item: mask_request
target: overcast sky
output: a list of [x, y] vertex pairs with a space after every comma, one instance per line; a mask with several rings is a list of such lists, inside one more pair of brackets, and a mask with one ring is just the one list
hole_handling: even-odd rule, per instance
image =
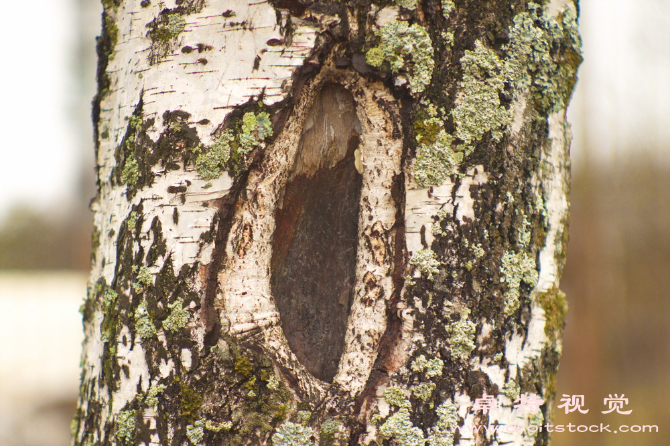
[[[0, 219], [12, 205], [27, 200], [42, 209], [61, 205], [76, 194], [81, 168], [91, 169], [93, 145], [88, 139], [90, 134], [89, 109], [93, 91], [82, 91], [76, 76], [79, 32], [76, 0], [35, 0], [28, 2], [4, 2], [3, 7], [4, 24], [0, 29], [0, 39], [3, 43], [3, 68], [0, 72], [0, 84], [3, 88], [0, 116], [3, 173], [0, 178]], [[580, 70], [580, 81], [569, 112], [574, 129], [573, 160], [576, 169], [583, 168], [586, 150], [596, 164], [627, 163], [627, 157], [651, 151], [659, 162], [670, 163], [670, 0], [581, 0], [581, 7], [585, 60]], [[80, 0], [89, 3], [89, 10], [99, 8], [96, 0]], [[92, 49], [95, 43], [91, 37], [86, 44]], [[96, 26], [97, 19], [83, 21]]]

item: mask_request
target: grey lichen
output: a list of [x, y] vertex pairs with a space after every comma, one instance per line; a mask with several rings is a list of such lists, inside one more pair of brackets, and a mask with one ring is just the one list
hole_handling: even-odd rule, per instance
[[191, 443], [195, 445], [199, 444], [203, 440], [204, 436], [204, 422], [201, 420], [197, 420], [194, 424], [186, 426], [186, 435], [188, 439]]
[[437, 376], [441, 376], [443, 368], [444, 362], [438, 358], [434, 358], [430, 360], [426, 359], [425, 355], [419, 355], [410, 365], [411, 370], [415, 372], [421, 372], [426, 371], [426, 376], [430, 378]]
[[430, 430], [430, 434], [428, 438], [428, 444], [431, 446], [453, 446], [454, 442], [453, 430], [458, 424], [458, 418], [457, 406], [449, 400], [445, 400], [441, 405], [437, 407], [436, 412], [438, 419], [436, 425]]
[[[437, 130], [430, 135], [430, 143], [423, 143], [417, 139], [417, 160], [414, 166], [416, 182], [421, 186], [439, 185], [448, 177], [456, 173], [461, 162], [474, 150], [476, 143], [489, 134], [494, 142], [500, 142], [510, 131], [513, 111], [511, 107], [501, 103], [500, 98], [510, 86], [515, 99], [531, 94], [537, 109], [543, 112], [556, 112], [565, 108], [576, 79], [575, 72], [581, 60], [581, 42], [578, 31], [575, 11], [569, 6], [556, 18], [549, 17], [548, 9], [529, 2], [528, 11], [516, 15], [509, 33], [509, 43], [502, 47], [502, 58], [493, 50], [488, 48], [480, 41], [476, 41], [474, 50], [466, 50], [460, 62], [464, 75], [459, 85], [461, 89], [451, 113], [455, 131], [451, 134], [440, 130], [443, 126], [438, 119], [431, 123]], [[368, 63], [377, 67], [392, 57], [379, 46], [368, 51]], [[442, 11], [445, 17], [453, 11], [454, 5], [450, 0], [442, 0]], [[391, 64], [392, 69], [403, 65], [400, 53]], [[451, 147], [457, 141], [456, 148]]]
[[118, 293], [117, 292], [111, 289], [107, 289], [103, 295], [103, 305], [105, 309], [105, 310], [109, 309], [115, 304], [118, 297]]
[[231, 430], [233, 426], [233, 424], [231, 421], [227, 421], [217, 424], [214, 423], [209, 420], [208, 419], [205, 423], [205, 429], [206, 429], [213, 432], [227, 432]]
[[536, 437], [539, 431], [538, 428], [542, 426], [544, 422], [544, 415], [542, 411], [538, 410], [535, 414], [531, 414], [528, 419], [528, 425], [533, 427], [536, 429], [528, 430], [531, 436]]
[[461, 319], [458, 321], [446, 327], [446, 329], [449, 334], [448, 340], [451, 350], [451, 354], [452, 358], [464, 361], [468, 359], [475, 347], [475, 340], [476, 324], [469, 320], [469, 310], [466, 309], [461, 312]]
[[312, 415], [311, 411], [302, 410], [298, 410], [296, 414], [296, 420], [301, 424], [307, 426], [309, 423], [312, 416]]
[[430, 37], [424, 27], [418, 24], [409, 25], [403, 21], [394, 20], [384, 24], [377, 33], [380, 40], [379, 45], [369, 50], [366, 56], [367, 63], [372, 66], [381, 67], [385, 60], [389, 63], [391, 71], [395, 74], [407, 72], [410, 91], [414, 93], [422, 92], [430, 84], [435, 63], [433, 57], [433, 47]]
[[519, 299], [521, 282], [525, 283], [532, 287], [536, 286], [538, 279], [538, 274], [535, 259], [529, 256], [526, 252], [516, 253], [507, 251], [503, 255], [500, 270], [502, 274], [501, 282], [506, 283], [507, 289], [504, 294], [504, 313], [508, 316], [512, 314], [518, 310], [520, 303]]
[[416, 9], [418, 2], [418, 0], [395, 0], [395, 3], [399, 6], [409, 9]]
[[153, 384], [148, 390], [144, 398], [144, 402], [147, 406], [155, 408], [159, 402], [159, 395], [163, 393], [167, 389], [166, 385], [162, 384]]
[[529, 247], [531, 236], [530, 223], [524, 215], [521, 225], [517, 230], [517, 241], [520, 247], [525, 248]]
[[277, 377], [273, 375], [268, 379], [267, 388], [270, 390], [275, 391], [279, 391], [280, 387], [280, 381], [276, 378]]
[[504, 395], [508, 397], [511, 401], [515, 401], [519, 397], [520, 391], [520, 387], [514, 379], [510, 379], [503, 387], [502, 391]]
[[530, 87], [534, 99], [540, 110], [555, 112], [565, 108], [575, 80], [575, 71], [581, 60], [581, 40], [578, 33], [576, 13], [569, 6], [556, 18], [550, 17], [548, 9], [531, 2], [528, 6], [528, 12], [518, 14], [514, 19], [514, 24], [509, 33], [510, 43], [504, 47], [509, 56], [505, 62], [509, 80], [518, 89], [522, 91]]
[[291, 422], [284, 422], [277, 430], [272, 439], [273, 446], [312, 446], [315, 444], [310, 440], [314, 433], [312, 429], [303, 425]]
[[153, 283], [153, 277], [150, 271], [147, 267], [143, 266], [139, 268], [137, 275], [136, 281], [132, 283], [133, 290], [137, 293], [141, 292], [144, 289], [152, 285]]
[[390, 405], [400, 407], [410, 407], [410, 404], [407, 398], [405, 391], [400, 387], [396, 386], [392, 386], [384, 389], [384, 395], [386, 402]]
[[322, 423], [320, 431], [322, 435], [333, 435], [339, 431], [341, 424], [336, 420], [332, 418], [328, 418]]
[[145, 339], [153, 338], [156, 334], [156, 328], [147, 310], [146, 304], [143, 300], [138, 306], [136, 310], [134, 315], [135, 323], [135, 327], [136, 333], [140, 338]]
[[341, 424], [336, 420], [332, 418], [327, 418], [321, 425], [320, 429], [319, 446], [333, 446], [336, 442], [336, 437], [341, 428]]
[[436, 255], [431, 249], [417, 251], [410, 260], [410, 265], [417, 267], [420, 272], [426, 275], [428, 279], [433, 280], [434, 276], [432, 275], [439, 273], [440, 262], [437, 260]]
[[455, 8], [455, 4], [450, 0], [441, 0], [442, 12], [443, 16], [447, 19], [449, 15]]
[[426, 440], [421, 429], [413, 425], [409, 417], [409, 408], [403, 407], [388, 418], [379, 428], [379, 433], [383, 438], [394, 439], [399, 446], [421, 446], [425, 445]]
[[466, 156], [474, 150], [474, 144], [478, 141], [489, 131], [494, 142], [500, 141], [508, 128], [512, 117], [511, 110], [501, 106], [500, 95], [504, 89], [506, 80], [502, 62], [494, 51], [485, 47], [481, 41], [476, 41], [474, 51], [466, 51], [460, 61], [463, 69], [463, 77], [460, 85], [462, 92], [456, 106], [451, 112], [456, 128], [455, 136], [463, 141], [461, 149]]
[[418, 120], [415, 124], [415, 137], [418, 145], [416, 162], [414, 168], [414, 176], [415, 180], [420, 186], [425, 187], [432, 185], [440, 185], [449, 177], [457, 172], [459, 166], [463, 159], [463, 153], [452, 150], [452, 137], [443, 129], [444, 124], [442, 120], [436, 116], [433, 116], [420, 123], [422, 129], [428, 129], [433, 128], [437, 130], [430, 132], [423, 132], [419, 131]]
[[167, 318], [162, 323], [164, 329], [172, 332], [176, 332], [181, 329], [185, 327], [187, 323], [190, 316], [188, 309], [182, 308], [182, 301], [179, 300], [171, 304], [167, 304], [171, 311]]
[[437, 407], [436, 412], [438, 419], [436, 426], [437, 429], [445, 430], [456, 427], [458, 424], [458, 407], [454, 403], [449, 400], [445, 400], [441, 405]]
[[428, 401], [432, 395], [432, 394], [436, 387], [436, 383], [421, 383], [415, 386], [410, 389], [413, 395], [417, 398], [424, 401]]
[[184, 30], [186, 23], [183, 17], [180, 14], [174, 13], [168, 15], [168, 24], [167, 26], [170, 33], [173, 37], [176, 36]]
[[186, 23], [183, 17], [178, 12], [173, 12], [166, 15], [161, 15], [154, 25], [154, 29], [149, 34], [152, 40], [156, 42], [165, 42], [175, 38], [185, 29]]
[[122, 441], [129, 442], [133, 439], [136, 427], [136, 410], [125, 410], [127, 411], [122, 411], [117, 415], [117, 419], [116, 438]]

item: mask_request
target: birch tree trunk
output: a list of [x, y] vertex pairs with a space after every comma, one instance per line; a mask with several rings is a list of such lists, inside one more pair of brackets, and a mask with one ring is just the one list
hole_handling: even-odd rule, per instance
[[[581, 58], [574, 1], [554, 0], [541, 4], [512, 0], [308, 1], [104, 0], [103, 31], [98, 43], [98, 94], [94, 102], [98, 175], [91, 282], [83, 310], [86, 335], [79, 406], [72, 426], [75, 445], [400, 445], [549, 444], [551, 434], [537, 426], [550, 423], [566, 303], [558, 288], [567, 239], [570, 131], [564, 116]], [[536, 415], [515, 402], [524, 394], [544, 400]], [[528, 430], [479, 431], [494, 425], [518, 425]], [[481, 411], [476, 400], [489, 397], [498, 410]]]

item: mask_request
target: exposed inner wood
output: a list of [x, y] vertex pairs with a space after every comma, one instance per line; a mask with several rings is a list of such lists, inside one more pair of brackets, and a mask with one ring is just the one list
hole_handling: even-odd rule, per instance
[[356, 117], [354, 100], [350, 93], [339, 85], [331, 84], [324, 87], [311, 109], [304, 127], [293, 170], [277, 212], [273, 248], [271, 286], [288, 344], [300, 362], [317, 378], [330, 382], [335, 375], [343, 349], [347, 320], [353, 296], [358, 238], [358, 221], [361, 184], [361, 176], [356, 169], [354, 153], [359, 143], [360, 128]]

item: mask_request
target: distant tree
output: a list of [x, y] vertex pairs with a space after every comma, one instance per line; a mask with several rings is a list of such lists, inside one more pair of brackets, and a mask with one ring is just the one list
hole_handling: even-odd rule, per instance
[[[98, 92], [94, 105], [99, 183], [95, 212], [94, 258], [87, 302], [83, 309], [86, 336], [79, 407], [73, 425], [75, 444], [343, 445], [347, 444], [448, 445], [470, 439], [478, 444], [549, 444], [549, 433], [533, 427], [551, 419], [566, 302], [558, 286], [564, 259], [568, 220], [569, 132], [564, 114], [581, 58], [575, 4], [568, 0], [538, 4], [519, 1], [317, 1], [278, 0], [261, 2], [183, 0], [174, 2], [104, 0], [103, 33], [99, 39]], [[528, 430], [454, 432], [455, 427], [475, 428], [514, 423]], [[526, 411], [519, 396], [539, 401], [539, 412]], [[482, 400], [499, 406], [489, 413], [480, 409]]]

